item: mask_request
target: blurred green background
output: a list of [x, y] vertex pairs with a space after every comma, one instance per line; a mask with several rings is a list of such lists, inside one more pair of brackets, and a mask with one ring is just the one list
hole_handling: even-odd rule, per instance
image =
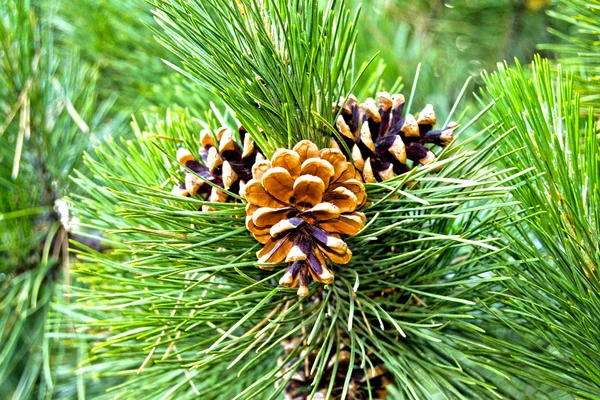
[[[550, 0], [369, 0], [362, 1], [350, 0], [351, 8], [356, 8], [362, 4], [356, 60], [358, 66], [379, 52], [369, 71], [373, 71], [385, 64], [382, 76], [389, 87], [401, 76], [405, 84], [405, 92], [409, 92], [418, 63], [422, 63], [417, 102], [431, 102], [442, 115], [449, 110], [467, 78], [474, 77], [470, 90], [482, 83], [480, 76], [482, 70], [493, 70], [498, 62], [516, 57], [526, 63], [533, 59], [537, 44], [555, 42], [556, 38], [548, 33], [547, 28], [557, 23], [545, 13], [550, 6]], [[156, 42], [146, 24], [154, 26], [150, 6], [139, 0], [98, 0], [94, 1], [78, 1], [76, 8], [65, 2], [58, 6], [55, 22], [59, 32], [58, 39], [63, 47], [80, 49], [83, 59], [100, 66], [99, 88], [103, 97], [118, 95], [114, 113], [162, 112], [166, 108], [175, 104], [189, 108], [194, 114], [202, 114], [208, 95], [165, 65], [160, 59], [172, 59], [171, 55]]]
[[470, 93], [483, 83], [479, 74], [484, 70], [495, 70], [496, 63], [506, 60], [510, 61], [517, 57], [525, 64], [533, 59], [537, 44], [551, 42], [553, 38], [546, 29], [553, 21], [544, 13], [551, 2], [542, 0], [467, 0], [399, 1], [364, 1], [361, 23], [361, 37], [358, 44], [360, 58], [366, 57], [377, 49], [381, 51], [379, 58], [386, 63], [387, 68], [383, 76], [387, 82], [392, 82], [398, 76], [403, 77], [406, 86], [411, 86], [418, 63], [422, 63], [416, 102], [431, 102], [442, 115], [448, 112], [466, 79], [473, 77]]

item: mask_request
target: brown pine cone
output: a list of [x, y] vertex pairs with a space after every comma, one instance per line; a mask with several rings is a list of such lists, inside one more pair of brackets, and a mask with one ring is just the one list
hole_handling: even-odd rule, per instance
[[[373, 354], [369, 353], [369, 358], [374, 367], [366, 367], [366, 373], [361, 366], [360, 357], [356, 356], [354, 362], [347, 393], [346, 400], [386, 399], [388, 394], [387, 387], [393, 380], [393, 376], [386, 370], [381, 362]], [[340, 400], [343, 393], [345, 382], [350, 366], [350, 353], [343, 344], [342, 349], [337, 355], [332, 349], [327, 365], [324, 370], [313, 400]], [[316, 350], [308, 354], [301, 355], [307, 361], [301, 364], [296, 370], [289, 372], [291, 378], [286, 384], [283, 392], [285, 400], [308, 400], [313, 388], [314, 375], [306, 372], [311, 370], [317, 354]], [[299, 345], [299, 338], [281, 343], [286, 350], [286, 354]], [[331, 381], [333, 381], [333, 386], [330, 397], [326, 397]], [[292, 365], [296, 363], [298, 358], [290, 361], [284, 369], [288, 369]], [[335, 376], [333, 372], [337, 357], [338, 363]], [[369, 397], [369, 387], [371, 392]]]
[[[360, 176], [339, 149], [319, 149], [314, 143], [305, 140], [298, 143], [293, 150], [278, 149], [270, 160], [258, 161], [252, 168], [253, 179], [248, 182], [242, 195], [248, 201], [246, 226], [258, 241], [266, 245], [257, 253], [260, 263], [277, 263], [285, 261], [288, 265], [285, 275], [279, 280], [282, 286], [293, 288], [299, 285], [298, 295], [307, 296], [310, 279], [327, 284], [333, 282], [333, 275], [326, 265], [326, 259], [339, 264], [347, 264], [353, 255], [339, 235], [354, 235], [362, 229], [366, 221], [365, 214], [355, 211], [366, 202], [366, 192]], [[273, 269], [271, 265], [264, 265], [264, 269]]]
[[453, 139], [453, 132], [458, 127], [457, 123], [451, 123], [441, 130], [432, 130], [436, 122], [436, 116], [432, 105], [427, 105], [419, 114], [418, 119], [410, 114], [402, 116], [405, 100], [403, 94], [396, 94], [391, 96], [386, 92], [379, 92], [377, 106], [372, 98], [368, 98], [365, 103], [359, 104], [354, 96], [350, 95], [346, 102], [337, 106], [341, 108], [341, 114], [338, 118], [336, 125], [344, 143], [350, 150], [355, 166], [362, 174], [365, 182], [369, 183], [388, 180], [409, 170], [408, 161], [425, 165], [435, 160], [435, 154], [425, 145], [429, 143], [442, 147], [447, 146]]
[[[252, 167], [254, 163], [264, 158], [245, 129], [241, 126], [238, 131], [241, 142], [241, 146], [234, 140], [232, 130], [225, 128], [220, 128], [214, 133], [208, 129], [200, 132], [200, 146], [199, 154], [202, 162], [196, 160], [190, 151], [184, 148], [179, 148], [177, 152], [177, 160], [187, 168], [181, 168], [185, 175], [184, 183], [177, 183], [171, 192], [182, 196], [199, 195], [211, 202], [226, 202], [229, 196], [223, 191], [205, 182], [201, 177], [228, 191], [238, 194], [252, 177]], [[201, 211], [214, 211], [214, 208], [204, 204]], [[188, 172], [192, 170], [195, 174]]]

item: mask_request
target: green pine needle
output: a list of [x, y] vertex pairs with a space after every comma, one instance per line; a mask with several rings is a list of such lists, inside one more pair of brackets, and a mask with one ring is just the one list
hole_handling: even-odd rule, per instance
[[348, 95], [347, 83], [351, 76], [354, 47], [357, 36], [356, 23], [358, 12], [352, 17], [342, 2], [331, 2], [321, 9], [317, 0], [299, 0], [289, 1], [271, 0], [260, 2], [245, 0], [230, 2], [215, 0], [199, 2], [183, 2], [175, 0], [153, 0], [155, 18], [161, 29], [154, 29], [160, 41], [183, 62], [181, 67], [169, 62], [171, 66], [206, 88], [236, 111], [236, 117], [248, 130], [254, 140], [269, 157], [276, 148], [287, 147], [303, 138], [325, 146], [330, 135], [317, 115], [330, 123], [335, 122], [332, 105]]
[[508, 220], [497, 227], [510, 251], [505, 256], [506, 267], [498, 271], [499, 275], [512, 278], [501, 282], [506, 291], [499, 293], [498, 299], [504, 307], [491, 307], [492, 315], [512, 330], [509, 336], [498, 330], [498, 340], [493, 342], [495, 362], [503, 366], [516, 361], [527, 368], [520, 371], [516, 368], [508, 371], [513, 374], [525, 374], [524, 378], [555, 386], [584, 398], [597, 398], [600, 394], [600, 362], [594, 355], [600, 346], [600, 283], [598, 271], [600, 264], [600, 246], [598, 230], [600, 219], [600, 160], [598, 156], [599, 143], [591, 110], [581, 108], [579, 95], [574, 93], [573, 74], [564, 72], [559, 65], [556, 73], [551, 72], [548, 61], [537, 58], [529, 71], [517, 64], [513, 69], [502, 66], [497, 73], [485, 76], [487, 91], [482, 98], [486, 103], [495, 99], [490, 115], [498, 126], [515, 128], [498, 146], [503, 165], [515, 166], [518, 170], [534, 169], [535, 173], [518, 185], [512, 194], [519, 203]]

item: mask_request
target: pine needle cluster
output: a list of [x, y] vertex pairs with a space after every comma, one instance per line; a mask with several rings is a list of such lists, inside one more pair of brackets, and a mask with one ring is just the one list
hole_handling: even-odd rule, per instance
[[[600, 368], [596, 357], [590, 355], [597, 353], [600, 321], [598, 268], [600, 251], [597, 232], [600, 219], [598, 173], [600, 165], [598, 154], [599, 143], [592, 109], [584, 108], [574, 90], [573, 75], [559, 68], [556, 73], [551, 73], [548, 61], [537, 58], [530, 74], [518, 64], [512, 70], [502, 66], [497, 73], [485, 76], [488, 92], [483, 98], [494, 103], [489, 116], [497, 126], [513, 126], [515, 130], [499, 145], [499, 152], [506, 156], [505, 161], [515, 169], [536, 171], [531, 177], [511, 193], [518, 203], [510, 222], [498, 227], [509, 249], [505, 254], [507, 264], [500, 274], [511, 278], [501, 281], [506, 290], [502, 300], [504, 308], [493, 310], [493, 314], [516, 334], [520, 343], [530, 345], [517, 350], [513, 343], [514, 339], [495, 343], [501, 355], [504, 351], [530, 368], [526, 379], [547, 383], [551, 382], [588, 399], [600, 395], [598, 383]], [[514, 151], [519, 148], [536, 149], [530, 152]]]
[[82, 152], [102, 129], [110, 126], [101, 124], [110, 104], [98, 102], [96, 90], [97, 69], [80, 62], [77, 54], [59, 52], [54, 46], [52, 30], [44, 17], [39, 19], [30, 2], [10, 0], [0, 6], [0, 184], [0, 397], [24, 399], [53, 392], [57, 372], [51, 365], [59, 362], [64, 348], [52, 338], [60, 318], [50, 321], [48, 317], [53, 299], [62, 299], [61, 281], [68, 283], [67, 268], [68, 263], [69, 217], [64, 213], [67, 209], [62, 199], [72, 187], [69, 175], [74, 169], [81, 167]]
[[[516, 39], [530, 28], [538, 42], [548, 41], [539, 28], [547, 1], [407, 2], [400, 29], [388, 17], [397, 6], [366, 3], [364, 9], [339, 1], [170, 0], [82, 2], [80, 14], [57, 1], [6, 1], [0, 5], [0, 368], [0, 398], [182, 399], [327, 399], [390, 398], [399, 399], [600, 398], [600, 306], [599, 181], [598, 130], [592, 105], [596, 102], [596, 0], [557, 1], [548, 15], [573, 26], [573, 32], [550, 31], [569, 44], [544, 46], [560, 55], [563, 65], [536, 56], [529, 69], [516, 62], [479, 75], [480, 70], [504, 55], [529, 57], [532, 43]], [[203, 179], [202, 174], [179, 162], [176, 152], [183, 147], [200, 160], [205, 152], [200, 132], [229, 128], [240, 146], [242, 125], [264, 157], [308, 139], [323, 148], [342, 143], [335, 123], [351, 93], [364, 98], [405, 91], [405, 115], [424, 108], [423, 98], [435, 98], [439, 121], [454, 128], [454, 139], [433, 161], [387, 179], [364, 184], [368, 200], [361, 210], [367, 222], [357, 234], [343, 238], [353, 255], [348, 265], [331, 265], [335, 280], [309, 284], [306, 297], [278, 284], [287, 269], [283, 263], [266, 270], [255, 254], [263, 247], [247, 228], [244, 194], [217, 187], [229, 195], [223, 203], [199, 196], [179, 196], [171, 190], [184, 173]], [[460, 53], [485, 35], [504, 38], [511, 52], [473, 52], [467, 61], [440, 44], [454, 41]], [[503, 15], [510, 27], [481, 30], [482, 22]], [[532, 13], [535, 23], [520, 26], [523, 13]], [[123, 124], [128, 113], [136, 113], [129, 130]], [[472, 100], [473, 79], [482, 90]], [[87, 22], [106, 13], [105, 23]], [[351, 149], [341, 148], [350, 161]], [[460, 14], [466, 25], [456, 26]]]
[[587, 105], [592, 105], [597, 109], [599, 104], [598, 87], [600, 80], [600, 60], [598, 56], [598, 50], [599, 44], [597, 34], [600, 27], [600, 3], [596, 0], [557, 0], [555, 8], [549, 12], [549, 15], [566, 25], [562, 29], [556, 28], [550, 29], [550, 32], [560, 39], [560, 43], [539, 45], [541, 49], [553, 50], [559, 54], [561, 64], [569, 67], [574, 72], [578, 91], [582, 94], [581, 101]]

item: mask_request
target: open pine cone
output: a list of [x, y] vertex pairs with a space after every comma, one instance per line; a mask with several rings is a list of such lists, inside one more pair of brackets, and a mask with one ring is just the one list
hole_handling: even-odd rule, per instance
[[[326, 259], [339, 264], [347, 264], [353, 255], [339, 235], [354, 235], [362, 229], [366, 221], [365, 214], [355, 211], [366, 202], [366, 193], [360, 175], [339, 149], [320, 149], [313, 143], [304, 139], [291, 150], [281, 149], [276, 151], [270, 160], [257, 161], [252, 168], [253, 179], [248, 182], [242, 195], [248, 202], [246, 226], [258, 241], [265, 245], [257, 254], [260, 264], [286, 262], [289, 266], [280, 281], [281, 286], [293, 288], [299, 285], [298, 295], [306, 297], [311, 279], [327, 284], [333, 282], [333, 275], [326, 265]], [[263, 265], [264, 269], [273, 269], [271, 265]]]
[[[375, 367], [369, 367], [364, 370], [361, 366], [360, 357], [355, 357], [347, 393], [345, 400], [387, 399], [387, 387], [393, 380], [392, 376], [377, 359], [373, 354], [369, 352], [370, 364], [376, 363]], [[350, 354], [343, 343], [339, 354], [332, 350], [329, 360], [324, 370], [316, 392], [312, 400], [341, 400], [346, 379], [350, 366]], [[288, 400], [308, 400], [313, 388], [314, 375], [309, 372], [312, 368], [317, 354], [317, 349], [309, 354], [301, 355], [307, 361], [301, 364], [296, 370], [290, 371], [291, 377], [283, 390], [284, 398]], [[284, 341], [282, 344], [286, 350], [286, 354], [299, 345], [299, 337], [288, 341]], [[330, 397], [326, 397], [331, 381], [333, 381], [333, 386]], [[286, 365], [287, 369], [298, 360], [294, 359]], [[337, 357], [338, 364], [334, 375], [334, 368]]]
[[[181, 168], [185, 175], [185, 181], [174, 186], [172, 192], [179, 195], [186, 196], [203, 195], [209, 202], [226, 202], [229, 196], [223, 191], [205, 182], [201, 177], [228, 191], [238, 194], [252, 177], [251, 169], [254, 163], [265, 159], [256, 147], [251, 137], [244, 128], [240, 127], [238, 131], [242, 142], [241, 146], [235, 141], [231, 129], [221, 128], [214, 133], [208, 129], [200, 132], [200, 140], [201, 146], [199, 152], [202, 162], [196, 160], [190, 151], [184, 148], [179, 148], [177, 152], [177, 160], [188, 168]], [[202, 211], [213, 211], [215, 208], [203, 204]], [[195, 172], [199, 177], [189, 171]]]
[[377, 106], [373, 98], [368, 98], [365, 103], [359, 104], [354, 96], [350, 95], [346, 103], [338, 105], [342, 111], [337, 121], [336, 126], [343, 140], [350, 150], [356, 168], [361, 171], [364, 181], [368, 183], [390, 179], [409, 170], [408, 160], [425, 165], [435, 160], [436, 156], [425, 144], [429, 143], [443, 147], [449, 144], [453, 139], [453, 132], [458, 127], [457, 123], [451, 123], [441, 130], [432, 130], [436, 122], [436, 116], [432, 105], [427, 105], [419, 114], [417, 118], [410, 114], [402, 116], [405, 100], [403, 94], [396, 94], [391, 96], [386, 92], [379, 92]]

